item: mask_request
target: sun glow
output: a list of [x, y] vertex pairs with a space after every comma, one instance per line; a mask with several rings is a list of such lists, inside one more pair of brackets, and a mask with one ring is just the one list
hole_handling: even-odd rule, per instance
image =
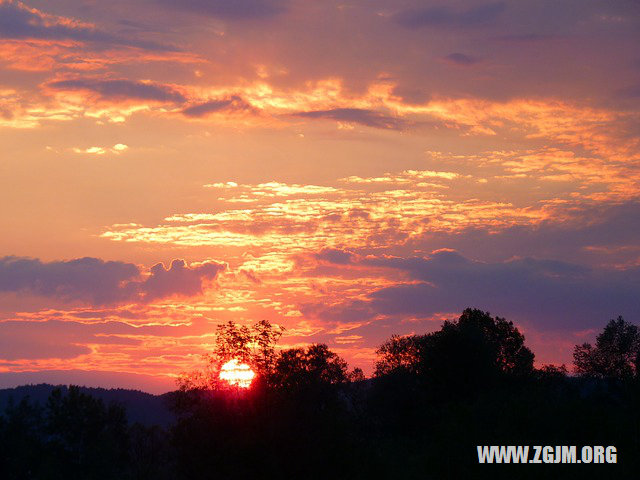
[[219, 376], [220, 379], [226, 381], [229, 385], [244, 388], [249, 388], [256, 373], [252, 371], [249, 365], [240, 362], [236, 359], [232, 359], [224, 364], [221, 368]]

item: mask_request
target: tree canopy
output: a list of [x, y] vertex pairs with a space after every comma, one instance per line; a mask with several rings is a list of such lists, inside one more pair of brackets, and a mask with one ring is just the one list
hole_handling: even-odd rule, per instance
[[616, 319], [610, 320], [602, 332], [597, 336], [595, 346], [588, 343], [576, 346], [573, 354], [575, 371], [580, 374], [593, 377], [627, 379], [637, 376], [640, 366], [640, 331], [637, 326], [627, 322], [620, 316]]
[[314, 344], [305, 348], [295, 348], [282, 351], [278, 357], [271, 378], [271, 383], [281, 389], [291, 389], [302, 388], [313, 385], [324, 384], [340, 384], [345, 383], [350, 379], [347, 369], [347, 363], [339, 356], [330, 350], [326, 344]]
[[217, 327], [214, 345], [210, 353], [206, 355], [206, 365], [203, 369], [184, 374], [179, 381], [180, 389], [185, 390], [219, 389], [224, 386], [219, 379], [221, 365], [233, 359], [249, 365], [256, 374], [262, 384], [282, 390], [294, 390], [311, 386], [344, 384], [350, 381], [358, 381], [364, 378], [362, 370], [358, 368], [349, 373], [347, 362], [338, 355], [330, 350], [326, 344], [313, 344], [303, 348], [294, 348], [277, 351], [276, 346], [285, 328], [272, 325], [265, 319], [250, 326], [240, 325], [230, 321]]
[[215, 389], [220, 387], [219, 375], [221, 366], [229, 360], [236, 359], [243, 363], [248, 364], [251, 368], [262, 380], [266, 379], [271, 375], [277, 356], [276, 345], [284, 330], [282, 326], [275, 326], [266, 320], [262, 320], [252, 325], [240, 325], [232, 321], [218, 325], [212, 350], [209, 354], [205, 355], [205, 365], [203, 369], [185, 373], [179, 378], [179, 385], [182, 390], [199, 389]]
[[419, 372], [421, 361], [422, 348], [424, 344], [426, 335], [416, 335], [406, 336], [392, 335], [392, 337], [381, 345], [377, 350], [378, 360], [376, 363], [375, 375], [379, 376], [402, 372], [415, 374]]
[[502, 378], [514, 378], [528, 375], [533, 372], [534, 354], [524, 344], [524, 337], [512, 322], [500, 317], [493, 317], [487, 312], [469, 308], [464, 311], [457, 321], [445, 321], [440, 330], [429, 334], [404, 337], [395, 336], [380, 346], [377, 352], [380, 358], [376, 365], [376, 376], [402, 372], [416, 374], [424, 379], [432, 388], [443, 388], [452, 392], [467, 392], [490, 385]]

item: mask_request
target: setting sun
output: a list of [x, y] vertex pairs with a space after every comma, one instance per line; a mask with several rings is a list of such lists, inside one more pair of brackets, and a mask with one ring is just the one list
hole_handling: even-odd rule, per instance
[[226, 381], [229, 385], [244, 388], [249, 388], [255, 375], [255, 372], [251, 370], [249, 365], [240, 362], [236, 359], [232, 359], [224, 364], [221, 368], [219, 376], [220, 379]]

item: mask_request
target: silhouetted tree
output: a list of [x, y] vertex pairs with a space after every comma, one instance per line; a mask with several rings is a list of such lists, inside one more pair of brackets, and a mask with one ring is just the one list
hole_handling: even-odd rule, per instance
[[7, 479], [38, 478], [43, 472], [44, 464], [43, 459], [45, 455], [45, 437], [42, 430], [43, 421], [42, 410], [38, 405], [32, 403], [27, 396], [16, 405], [11, 400], [4, 413], [4, 417], [0, 417], [0, 476]]
[[565, 379], [568, 374], [567, 366], [563, 364], [559, 366], [551, 365], [544, 365], [536, 370], [537, 377], [541, 379]]
[[294, 389], [311, 385], [326, 384], [344, 384], [350, 379], [347, 370], [347, 363], [335, 353], [330, 351], [326, 344], [313, 344], [306, 348], [297, 348], [281, 351], [276, 360], [274, 370], [270, 378], [270, 383], [280, 389]]
[[283, 333], [285, 329], [280, 326], [274, 326], [266, 320], [262, 320], [252, 326], [252, 337], [253, 349], [251, 361], [252, 365], [256, 368], [258, 374], [267, 375], [272, 372], [277, 356], [275, 346]]
[[457, 322], [445, 321], [440, 331], [427, 335], [423, 349], [421, 370], [431, 384], [438, 385], [453, 392], [470, 392], [490, 386], [503, 379], [527, 376], [533, 373], [534, 354], [524, 344], [524, 337], [512, 323], [500, 317], [492, 318], [488, 312], [469, 308], [464, 310]]
[[348, 375], [348, 380], [351, 382], [361, 382], [365, 380], [366, 378], [364, 373], [362, 369], [358, 367], [355, 367]]
[[174, 460], [169, 441], [169, 436], [166, 431], [157, 425], [149, 426], [145, 426], [135, 422], [129, 429], [130, 449], [131, 477], [134, 479], [163, 480], [176, 479], [176, 473], [174, 469]]
[[600, 378], [607, 378], [628, 379], [638, 375], [640, 364], [640, 331], [637, 326], [627, 322], [620, 315], [617, 319], [609, 321], [602, 333], [597, 336], [595, 347], [588, 343], [576, 345], [573, 354], [575, 371], [580, 374]]
[[424, 344], [425, 335], [418, 335], [404, 336], [394, 335], [384, 343], [375, 351], [379, 358], [376, 363], [375, 376], [387, 375], [393, 373], [403, 373], [418, 374], [421, 361], [421, 350]]
[[235, 359], [250, 366], [260, 379], [264, 380], [270, 375], [274, 367], [276, 356], [275, 346], [284, 331], [283, 327], [273, 325], [266, 320], [262, 320], [250, 326], [239, 325], [232, 321], [222, 324], [217, 327], [214, 345], [211, 353], [205, 355], [205, 365], [204, 369], [183, 374], [178, 381], [181, 390], [202, 390], [217, 389], [224, 385], [219, 380], [220, 367], [227, 361]]
[[48, 446], [52, 456], [52, 468], [65, 472], [74, 478], [94, 479], [103, 478], [118, 478], [122, 476], [127, 465], [128, 445], [127, 422], [125, 410], [117, 404], [106, 405], [100, 400], [80, 392], [78, 387], [70, 386], [65, 396], [60, 389], [54, 390], [48, 400], [45, 410], [45, 422], [48, 439]]
[[425, 380], [431, 388], [435, 388], [446, 394], [469, 393], [494, 384], [501, 379], [524, 377], [532, 375], [534, 355], [524, 344], [524, 337], [512, 323], [500, 317], [493, 318], [489, 313], [476, 309], [467, 308], [457, 321], [445, 321], [440, 330], [426, 335], [417, 335], [406, 337], [393, 337], [378, 349], [379, 359], [376, 366], [376, 375], [401, 372], [416, 374]]
[[210, 355], [223, 362], [235, 358], [244, 363], [251, 361], [252, 357], [251, 345], [253, 338], [252, 332], [249, 326], [243, 325], [239, 325], [232, 321], [217, 326], [214, 345]]

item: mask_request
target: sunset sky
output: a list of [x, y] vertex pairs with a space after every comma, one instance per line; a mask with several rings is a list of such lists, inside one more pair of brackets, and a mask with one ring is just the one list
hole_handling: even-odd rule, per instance
[[285, 347], [322, 342], [370, 375], [377, 345], [392, 335], [432, 332], [470, 305], [512, 320], [524, 333], [538, 364], [571, 364], [573, 345], [592, 340], [609, 319], [619, 316], [640, 323], [640, 4], [634, 1], [538, 0], [507, 2], [333, 0], [111, 0], [0, 1], [0, 387], [39, 382], [131, 387], [158, 393], [173, 389], [176, 375], [197, 366], [211, 346], [216, 325], [229, 319], [244, 324], [266, 319], [287, 329], [279, 344]]

